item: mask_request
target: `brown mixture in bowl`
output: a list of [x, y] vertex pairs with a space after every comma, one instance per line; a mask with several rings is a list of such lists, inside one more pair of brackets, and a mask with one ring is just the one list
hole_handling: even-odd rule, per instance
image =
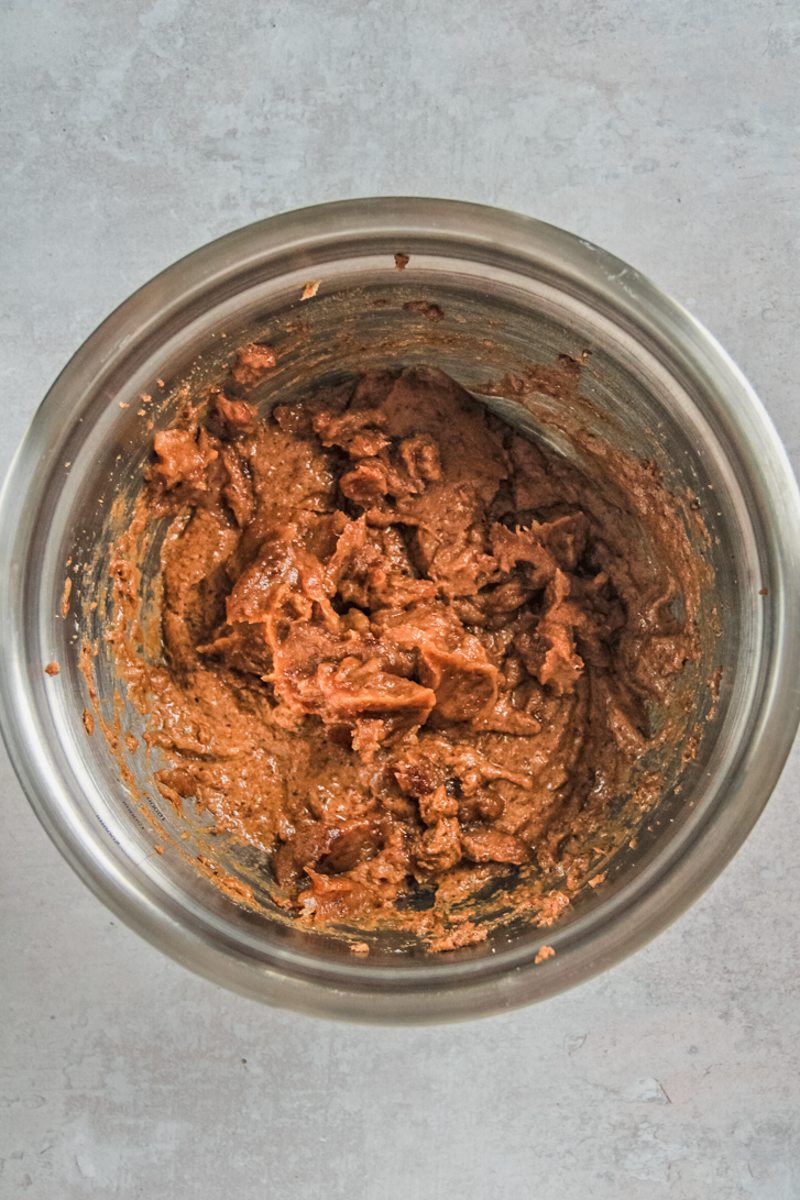
[[[696, 557], [671, 498], [650, 467], [617, 457], [617, 486], [602, 487], [576, 466], [495, 418], [448, 376], [431, 367], [377, 372], [261, 416], [245, 397], [276, 360], [267, 346], [241, 350], [227, 386], [211, 395], [202, 420], [195, 410], [154, 438], [155, 459], [137, 511], [143, 529], [169, 517], [160, 568], [162, 654], [156, 663], [133, 658], [124, 669], [149, 720], [149, 740], [171, 764], [157, 774], [161, 792], [179, 805], [188, 799], [212, 813], [216, 827], [270, 855], [277, 902], [307, 923], [411, 929], [440, 950], [484, 937], [486, 929], [461, 916], [454, 932], [442, 934], [441, 911], [494, 879], [527, 870], [557, 884], [539, 918], [553, 919], [592, 864], [585, 847], [635, 785], [643, 803], [659, 789], [657, 772], [635, 774], [648, 754], [685, 734], [686, 703], [669, 710], [685, 665], [698, 658]], [[129, 588], [131, 573], [123, 542], [114, 569]], [[408, 901], [420, 892], [430, 896], [427, 909]]]

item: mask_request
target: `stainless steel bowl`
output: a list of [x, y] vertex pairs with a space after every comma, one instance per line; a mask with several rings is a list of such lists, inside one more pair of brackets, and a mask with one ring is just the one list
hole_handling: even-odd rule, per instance
[[[696, 899], [741, 845], [772, 790], [794, 737], [800, 709], [800, 629], [795, 614], [800, 581], [800, 500], [786, 457], [757, 396], [719, 345], [690, 315], [622, 261], [559, 229], [511, 213], [445, 200], [373, 199], [321, 206], [265, 220], [208, 245], [165, 271], [122, 305], [82, 346], [47, 394], [12, 465], [1, 499], [0, 609], [5, 615], [0, 681], [3, 733], [17, 773], [40, 820], [72, 866], [110, 908], [155, 945], [204, 976], [268, 1003], [332, 1017], [376, 1021], [436, 1021], [475, 1016], [548, 997], [611, 965], [654, 935]], [[92, 596], [103, 592], [112, 510], [123, 521], [150, 450], [138, 396], [149, 392], [156, 424], [169, 421], [174, 401], [160, 400], [156, 379], [213, 379], [229, 347], [252, 332], [265, 332], [285, 346], [274, 388], [295, 394], [317, 381], [385, 362], [432, 361], [473, 389], [526, 363], [591, 348], [583, 382], [596, 432], [661, 465], [669, 486], [693, 491], [709, 527], [720, 629], [715, 651], [723, 671], [719, 704], [697, 753], [614, 862], [607, 886], [546, 933], [557, 956], [534, 966], [542, 931], [525, 927], [446, 956], [375, 954], [357, 959], [342, 946], [238, 907], [178, 855], [153, 853], [154, 836], [103, 737], [87, 737], [81, 718], [86, 688], [79, 661], [80, 641], [102, 633], [102, 609], [91, 612]], [[168, 824], [142, 754], [133, 754], [128, 765], [154, 816]], [[114, 662], [101, 651], [97, 661], [100, 702], [112, 714]], [[402, 307], [415, 297], [439, 304], [446, 319], [433, 322]], [[66, 619], [60, 615], [66, 573], [75, 579]], [[321, 283], [312, 302], [299, 299], [309, 279]], [[125, 725], [142, 722], [121, 697]], [[62, 671], [51, 679], [42, 666], [55, 658]], [[405, 271], [395, 269], [395, 252], [411, 256]]]

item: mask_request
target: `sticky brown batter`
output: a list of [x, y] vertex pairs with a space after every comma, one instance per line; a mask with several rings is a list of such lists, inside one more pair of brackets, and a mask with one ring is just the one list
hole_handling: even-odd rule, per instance
[[[261, 417], [246, 393], [275, 360], [268, 347], [241, 350], [226, 387], [213, 393], [202, 418], [189, 409], [181, 424], [155, 435], [153, 463], [136, 518], [148, 526], [167, 516], [170, 522], [160, 555], [162, 657], [155, 664], [132, 658], [123, 669], [149, 717], [149, 741], [169, 762], [157, 775], [161, 792], [179, 805], [189, 800], [212, 813], [217, 828], [271, 855], [276, 901], [306, 923], [385, 924], [429, 935], [435, 948], [448, 949], [486, 935], [469, 920], [444, 937], [436, 913], [495, 878], [526, 870], [559, 882], [539, 916], [547, 924], [567, 903], [576, 872], [591, 865], [584, 848], [633, 788], [657, 790], [658, 780], [636, 776], [637, 766], [679, 731], [668, 705], [687, 662], [697, 659], [697, 584], [686, 534], [653, 470], [621, 466], [617, 486], [604, 488], [575, 466], [492, 416], [454, 381], [432, 367], [374, 373]], [[124, 544], [113, 569], [130, 586]]]

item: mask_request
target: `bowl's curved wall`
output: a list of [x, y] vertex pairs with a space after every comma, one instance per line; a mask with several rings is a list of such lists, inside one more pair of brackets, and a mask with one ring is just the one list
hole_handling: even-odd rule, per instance
[[[15, 460], [3, 492], [0, 603], [11, 618], [0, 665], [4, 736], [24, 787], [46, 828], [90, 886], [131, 925], [190, 967], [260, 999], [333, 1016], [385, 1020], [434, 1020], [492, 1011], [558, 992], [620, 958], [676, 916], [714, 877], [745, 837], [770, 793], [797, 726], [800, 634], [787, 609], [800, 579], [800, 503], [784, 454], [756, 397], [724, 352], [685, 312], [618, 260], [560, 230], [511, 214], [446, 201], [372, 200], [325, 206], [260, 222], [204, 248], [159, 276], [117, 310], [82, 347], [49, 392]], [[359, 961], [335, 944], [242, 911], [176, 857], [155, 855], [151, 828], [119, 780], [118, 764], [101, 737], [87, 738], [82, 719], [81, 642], [101, 632], [109, 537], [124, 521], [150, 449], [149, 421], [169, 422], [175, 382], [191, 371], [193, 382], [213, 379], [228, 352], [251, 331], [269, 338], [281, 354], [269, 393], [296, 394], [310, 383], [374, 365], [432, 361], [472, 390], [534, 362], [591, 349], [580, 390], [588, 402], [582, 418], [596, 433], [662, 465], [668, 486], [697, 493], [709, 531], [722, 633], [713, 651], [723, 667], [721, 701], [678, 793], [670, 792], [631, 850], [619, 858], [608, 892], [547, 935], [557, 956], [536, 968], [532, 961], [542, 933], [532, 930], [437, 960], [374, 955]], [[148, 804], [159, 806], [141, 754], [128, 761]], [[402, 307], [409, 298], [436, 302], [446, 317], [434, 323]], [[104, 703], [113, 695], [112, 662], [101, 651], [96, 666]], [[67, 573], [73, 580], [66, 618], [59, 615]], [[308, 279], [321, 281], [313, 301], [299, 300]], [[41, 668], [55, 657], [62, 674], [50, 680]], [[405, 271], [395, 269], [395, 252], [411, 255]]]

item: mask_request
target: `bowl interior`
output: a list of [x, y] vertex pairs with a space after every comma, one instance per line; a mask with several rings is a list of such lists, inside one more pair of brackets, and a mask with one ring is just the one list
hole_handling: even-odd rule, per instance
[[[493, 386], [502, 394], [509, 375], [522, 380], [533, 364], [555, 364], [563, 354], [583, 363], [578, 396], [547, 394], [534, 380], [523, 396], [499, 395], [486, 401], [498, 414], [578, 461], [581, 455], [572, 436], [579, 429], [638, 458], [657, 462], [678, 505], [691, 492], [712, 536], [706, 545], [699, 523], [688, 528], [700, 554], [712, 556], [715, 583], [703, 596], [704, 653], [682, 678], [688, 720], [677, 760], [658, 764], [665, 780], [662, 801], [646, 815], [630, 805], [616, 814], [615, 853], [604, 864], [609, 892], [624, 882], [692, 802], [691, 796], [707, 765], [727, 705], [708, 723], [713, 697], [709, 681], [716, 666], [732, 667], [741, 632], [736, 613], [717, 637], [719, 598], [734, 593], [735, 525], [722, 519], [715, 498], [720, 490], [702, 431], [689, 425], [652, 363], [626, 360], [624, 347], [601, 343], [596, 330], [578, 327], [573, 313], [560, 313], [557, 296], [533, 309], [529, 298], [501, 285], [477, 292], [473, 281], [384, 268], [339, 275], [311, 301], [302, 302], [296, 287], [252, 311], [226, 316], [198, 348], [189, 338], [158, 364], [157, 376], [141, 373], [105, 399], [103, 418], [111, 427], [82, 446], [67, 472], [78, 485], [71, 499], [73, 520], [64, 524], [58, 549], [48, 549], [48, 561], [65, 564], [52, 580], [56, 609], [67, 577], [72, 581], [60, 660], [69, 683], [60, 719], [69, 727], [73, 767], [91, 780], [90, 793], [103, 796], [103, 820], [137, 843], [137, 852], [165, 883], [226, 920], [246, 924], [252, 937], [308, 943], [315, 954], [347, 955], [337, 939], [289, 926], [270, 900], [269, 867], [253, 850], [208, 832], [208, 823], [188, 803], [181, 814], [164, 802], [153, 783], [154, 761], [143, 752], [143, 716], [128, 702], [106, 634], [113, 620], [109, 565], [115, 539], [128, 526], [150, 453], [152, 430], [172, 422], [185, 385], [196, 394], [222, 378], [234, 348], [251, 339], [267, 340], [278, 351], [279, 367], [259, 389], [262, 409], [372, 367], [433, 363], [479, 394]], [[486, 956], [498, 942], [542, 941], [542, 932], [519, 920], [496, 934], [486, 947], [460, 952], [465, 958]], [[385, 931], [372, 937], [373, 962], [402, 947], [412, 959], [423, 951]], [[254, 886], [262, 908], [261, 915], [236, 907], [236, 879]], [[83, 711], [93, 712], [93, 703], [74, 704], [74, 698], [91, 685], [96, 689], [96, 730], [87, 737]], [[602, 899], [586, 887], [563, 920], [567, 924]], [[698, 755], [686, 763], [679, 760], [687, 737], [702, 729]], [[159, 539], [153, 538], [143, 571], [146, 578], [157, 568]], [[74, 653], [87, 642], [97, 647], [97, 655]], [[436, 308], [405, 307], [420, 300]], [[214, 867], [198, 873], [197, 859]]]

